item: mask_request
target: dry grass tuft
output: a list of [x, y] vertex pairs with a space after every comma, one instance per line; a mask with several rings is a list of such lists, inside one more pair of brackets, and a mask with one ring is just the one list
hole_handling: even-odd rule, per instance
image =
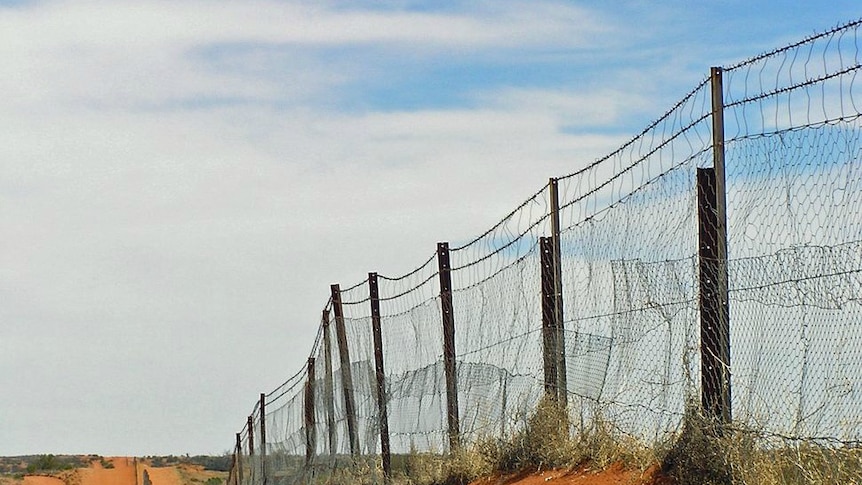
[[524, 429], [506, 441], [485, 440], [477, 445], [476, 450], [494, 471], [505, 473], [565, 468], [572, 468], [587, 464], [594, 467], [603, 468], [616, 464], [626, 468], [636, 468], [644, 470], [656, 462], [656, 455], [651, 447], [646, 446], [637, 440], [618, 431], [598, 413], [594, 414], [589, 424], [573, 437], [568, 411], [554, 399], [543, 398], [540, 402], [534, 414], [528, 419]]
[[743, 484], [786, 485], [800, 485], [862, 484], [862, 448], [856, 447], [829, 446], [808, 442], [776, 443], [769, 447], [750, 432], [737, 431], [735, 435], [743, 437], [735, 440], [727, 449], [733, 468], [735, 482]]
[[678, 485], [731, 485], [733, 481], [732, 467], [727, 454], [727, 439], [718, 437], [714, 427], [691, 405], [686, 412], [681, 433], [667, 452], [662, 461], [662, 472], [675, 480]]
[[430, 453], [412, 453], [407, 457], [404, 476], [398, 477], [394, 482], [399, 484], [420, 485], [464, 485], [480, 477], [489, 475], [494, 471], [478, 450], [477, 445], [472, 447], [463, 449], [447, 455], [441, 455]]
[[788, 441], [768, 438], [769, 434], [761, 430], [736, 426], [719, 434], [711, 424], [696, 411], [690, 410], [686, 413], [682, 431], [662, 461], [662, 471], [680, 485], [727, 485], [734, 484], [757, 485], [811, 485], [862, 484], [862, 447], [831, 446], [807, 441]]

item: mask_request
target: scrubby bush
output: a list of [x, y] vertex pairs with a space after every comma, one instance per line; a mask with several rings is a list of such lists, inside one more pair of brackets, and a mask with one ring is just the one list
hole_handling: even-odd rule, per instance
[[729, 485], [733, 482], [731, 464], [728, 459], [727, 440], [722, 438], [717, 427], [700, 413], [696, 406], [689, 405], [684, 417], [682, 430], [662, 460], [662, 469], [663, 473], [673, 478], [678, 485]]

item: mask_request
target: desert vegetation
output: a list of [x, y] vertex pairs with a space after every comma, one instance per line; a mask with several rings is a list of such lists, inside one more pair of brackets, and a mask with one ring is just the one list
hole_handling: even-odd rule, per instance
[[[739, 427], [719, 428], [701, 415], [693, 405], [688, 408], [679, 432], [660, 442], [645, 443], [621, 432], [598, 413], [583, 429], [576, 429], [570, 421], [569, 413], [553, 399], [543, 399], [519, 430], [506, 438], [483, 438], [451, 454], [415, 452], [393, 456], [393, 475], [390, 483], [397, 485], [464, 485], [491, 477], [514, 477], [543, 471], [558, 470], [568, 473], [614, 469], [631, 471], [628, 480], [620, 483], [698, 485], [816, 485], [862, 483], [862, 447], [845, 444], [834, 445], [769, 437], [761, 430]], [[384, 483], [379, 459], [366, 459], [342, 464], [316, 476], [313, 483], [333, 485]]]

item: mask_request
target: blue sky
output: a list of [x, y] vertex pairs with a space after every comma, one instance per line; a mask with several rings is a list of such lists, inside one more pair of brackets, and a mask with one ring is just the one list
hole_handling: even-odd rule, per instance
[[440, 240], [465, 241], [481, 233], [554, 176], [571, 173], [613, 150], [665, 111], [706, 76], [711, 65], [729, 64], [862, 16], [858, 2], [594, 2], [538, 1], [419, 2], [162, 1], [0, 1], [0, 234], [0, 455], [39, 453], [159, 454], [218, 453], [227, 450], [259, 392], [270, 390], [304, 364], [331, 283], [353, 284], [371, 271], [397, 276], [424, 261]]

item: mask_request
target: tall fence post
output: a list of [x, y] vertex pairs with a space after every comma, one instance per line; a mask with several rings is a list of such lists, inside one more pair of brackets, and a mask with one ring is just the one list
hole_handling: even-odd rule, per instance
[[249, 456], [254, 456], [255, 452], [254, 445], [254, 419], [253, 415], [250, 415], [247, 420], [248, 434], [248, 442]]
[[306, 467], [311, 467], [316, 450], [316, 441], [315, 412], [314, 408], [315, 402], [315, 392], [314, 388], [315, 376], [315, 357], [309, 357], [307, 365], [307, 378], [304, 393], [304, 421], [306, 432]]
[[699, 228], [699, 274], [701, 329], [701, 380], [702, 388], [701, 403], [704, 413], [718, 425], [728, 425], [731, 421], [730, 339], [728, 283], [726, 193], [723, 85], [721, 68], [713, 67], [710, 73], [712, 110], [713, 169], [698, 169], [697, 173]]
[[267, 460], [266, 437], [266, 411], [265, 406], [266, 397], [265, 393], [260, 393], [260, 456], [262, 479], [263, 485], [267, 485]]
[[715, 207], [716, 174], [713, 168], [697, 168], [697, 177], [699, 226], [699, 269], [701, 340], [701, 403], [705, 415], [718, 424], [729, 424], [731, 417], [730, 406], [729, 339], [726, 292], [722, 292], [720, 273], [722, 269], [718, 243], [717, 218]]
[[389, 483], [391, 476], [391, 462], [386, 392], [381, 325], [381, 318], [379, 300], [378, 277], [377, 273], [371, 272], [368, 277], [374, 351], [376, 382], [376, 388], [380, 433], [381, 455], [384, 478], [385, 483]]
[[355, 417], [355, 408], [354, 393], [349, 353], [340, 291], [340, 286], [334, 283], [331, 287], [331, 296], [333, 308], [335, 314], [336, 334], [339, 350], [340, 366], [346, 417], [348, 428], [349, 441], [351, 456], [354, 458], [358, 457], [360, 451], [359, 447], [358, 432]]
[[243, 485], [243, 473], [242, 454], [241, 433], [236, 433], [236, 469], [237, 469], [236, 473], [237, 481], [238, 485]]
[[455, 353], [454, 328], [454, 318], [451, 277], [451, 269], [448, 242], [439, 242], [437, 246], [438, 270], [440, 285], [440, 292], [443, 334], [443, 350], [447, 397], [447, 418], [450, 453], [460, 448], [460, 432]]
[[567, 376], [565, 334], [562, 279], [560, 212], [558, 182], [557, 178], [549, 178], [549, 195], [551, 203], [551, 209], [550, 218], [551, 226], [553, 277], [554, 342], [554, 354], [556, 373], [557, 400], [563, 407], [567, 406]]
[[541, 275], [541, 285], [543, 354], [543, 362], [545, 395], [556, 400], [559, 394], [558, 389], [559, 384], [557, 362], [557, 344], [555, 320], [556, 315], [554, 297], [554, 276], [553, 253], [553, 242], [551, 238], [541, 236], [539, 240]]
[[337, 451], [337, 436], [335, 426], [333, 380], [332, 359], [330, 317], [329, 311], [324, 309], [322, 313], [322, 319], [324, 344], [325, 373], [324, 396], [324, 404], [326, 407], [326, 424], [328, 443], [330, 456], [334, 457]]

